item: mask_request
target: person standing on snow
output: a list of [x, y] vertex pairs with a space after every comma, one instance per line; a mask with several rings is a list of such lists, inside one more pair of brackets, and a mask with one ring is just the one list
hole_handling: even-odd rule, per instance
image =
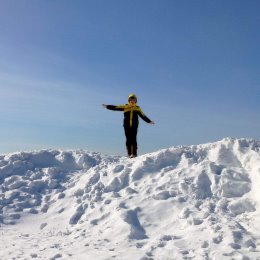
[[130, 94], [128, 98], [128, 104], [116, 106], [114, 105], [110, 105], [102, 104], [103, 107], [108, 109], [110, 110], [119, 111], [123, 111], [124, 113], [124, 128], [126, 139], [126, 144], [127, 152], [129, 157], [132, 158], [137, 156], [137, 134], [139, 119], [138, 121], [138, 116], [139, 116], [146, 122], [151, 124], [155, 124], [153, 120], [152, 122], [143, 112], [139, 106], [137, 106], [137, 98], [135, 94]]

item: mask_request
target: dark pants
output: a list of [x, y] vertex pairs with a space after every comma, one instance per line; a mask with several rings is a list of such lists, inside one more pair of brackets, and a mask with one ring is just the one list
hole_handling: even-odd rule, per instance
[[126, 139], [126, 143], [127, 151], [129, 156], [137, 156], [137, 127], [124, 127]]

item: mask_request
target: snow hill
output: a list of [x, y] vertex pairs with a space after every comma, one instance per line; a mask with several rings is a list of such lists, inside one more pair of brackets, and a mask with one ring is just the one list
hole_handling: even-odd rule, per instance
[[191, 259], [209, 260], [214, 259], [255, 260], [260, 258], [260, 142], [255, 140], [226, 138], [218, 142], [191, 146], [180, 146], [161, 150], [132, 159], [124, 157], [103, 155], [98, 153], [82, 151], [66, 151], [46, 150], [34, 152], [24, 152], [4, 155], [0, 155], [0, 260], [17, 259], [34, 259], [117, 260], [168, 260]]

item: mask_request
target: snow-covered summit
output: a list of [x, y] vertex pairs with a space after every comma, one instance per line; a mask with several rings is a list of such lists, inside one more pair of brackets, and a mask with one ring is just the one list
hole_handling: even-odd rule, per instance
[[167, 260], [184, 259], [260, 259], [260, 213], [259, 209], [260, 199], [260, 142], [250, 139], [238, 139], [226, 138], [218, 142], [199, 145], [173, 147], [130, 159], [124, 157], [104, 155], [97, 153], [82, 151], [63, 151], [49, 150], [17, 153], [0, 156], [0, 232], [1, 240], [5, 239], [6, 243], [0, 245], [0, 259], [10, 259], [14, 257], [52, 259], [58, 258], [69, 259]]

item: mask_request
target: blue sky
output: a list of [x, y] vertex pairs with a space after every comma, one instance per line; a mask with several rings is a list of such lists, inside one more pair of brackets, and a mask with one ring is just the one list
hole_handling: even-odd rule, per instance
[[122, 124], [123, 116], [120, 112], [107, 111], [101, 107], [101, 103], [112, 104], [125, 104], [128, 94], [135, 92], [139, 99], [139, 104], [147, 116], [157, 123], [153, 126], [141, 121], [138, 135], [139, 153], [145, 153], [176, 145], [194, 144], [216, 141], [228, 136], [260, 139], [259, 108], [260, 84], [260, 20], [259, 16], [260, 4], [258, 0], [245, 1], [239, 0], [219, 1], [203, 0], [192, 1], [184, 0], [76, 0], [44, 0], [40, 1], [24, 0], [0, 1], [0, 153], [50, 148], [79, 149], [125, 155], [124, 136]]

